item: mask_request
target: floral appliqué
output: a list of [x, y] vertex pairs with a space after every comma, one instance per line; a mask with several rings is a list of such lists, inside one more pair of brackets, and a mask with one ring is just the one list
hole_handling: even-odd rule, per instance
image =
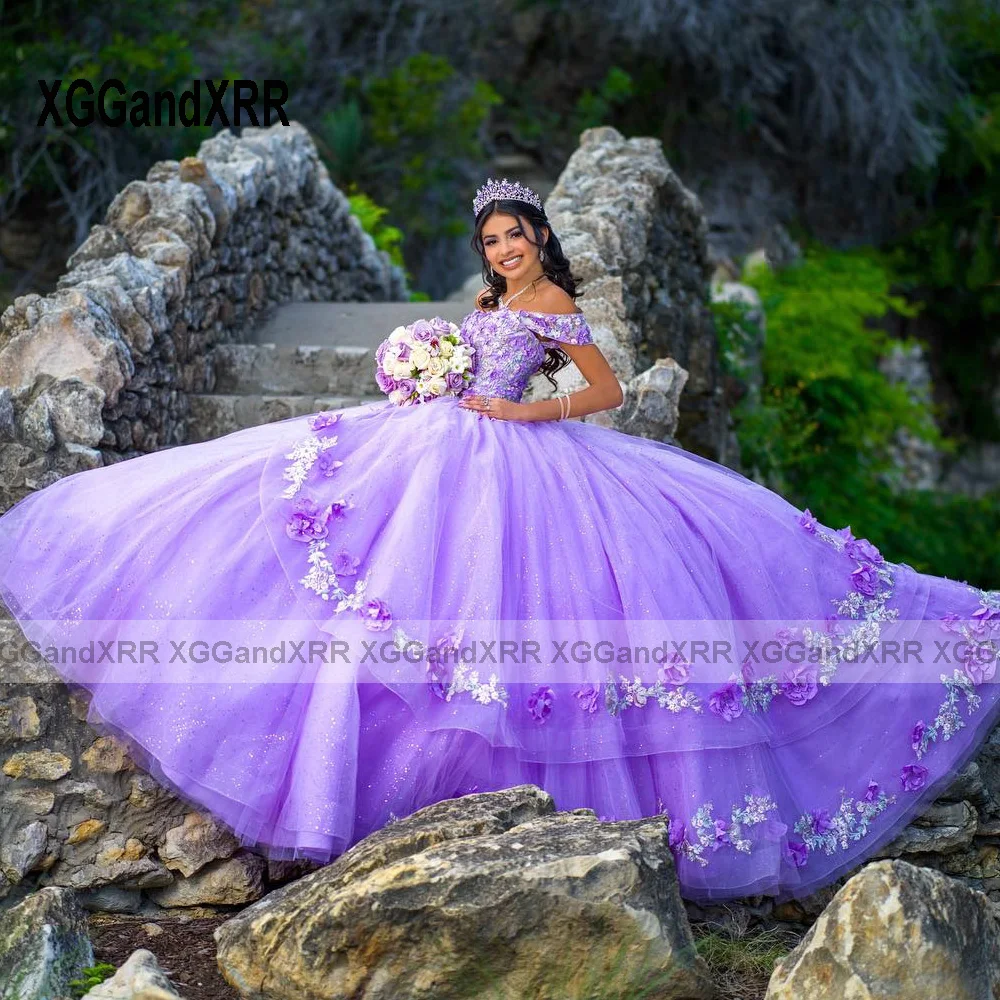
[[313, 433], [299, 441], [284, 457], [291, 460], [282, 473], [288, 484], [281, 495], [290, 505], [285, 525], [286, 534], [293, 540], [307, 544], [306, 562], [309, 568], [298, 583], [332, 605], [334, 614], [352, 610], [362, 619], [366, 627], [374, 631], [383, 631], [392, 625], [392, 616], [385, 601], [367, 596], [368, 575], [353, 581], [349, 590], [341, 582], [341, 578], [357, 577], [360, 559], [341, 549], [331, 556], [330, 543], [331, 532], [335, 532], [337, 520], [348, 516], [353, 504], [343, 497], [323, 505], [304, 488], [311, 480], [318, 481], [334, 476], [344, 462], [333, 458], [331, 451], [339, 441], [336, 435], [321, 433], [335, 426], [340, 421], [341, 411], [322, 411], [311, 416], [308, 423]]

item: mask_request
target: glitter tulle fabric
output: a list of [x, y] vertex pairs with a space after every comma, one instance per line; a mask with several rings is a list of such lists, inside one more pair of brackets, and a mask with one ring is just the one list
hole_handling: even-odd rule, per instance
[[[153, 636], [161, 652], [159, 664], [52, 662], [67, 682], [90, 691], [90, 722], [125, 739], [138, 763], [187, 801], [216, 815], [247, 844], [272, 857], [329, 860], [388, 822], [444, 798], [531, 782], [551, 792], [559, 809], [589, 807], [608, 821], [663, 814], [684, 895], [703, 902], [763, 893], [785, 898], [807, 894], [856, 865], [890, 839], [953, 779], [998, 719], [996, 688], [989, 665], [953, 671], [928, 662], [907, 673], [878, 667], [736, 664], [728, 681], [681, 654], [644, 670], [614, 662], [583, 678], [575, 661], [535, 675], [375, 657], [334, 666], [308, 659], [250, 667], [217, 655], [169, 658], [170, 642], [306, 644], [355, 635], [385, 644], [426, 623], [558, 622], [593, 636], [645, 620], [717, 623], [731, 636], [745, 623], [799, 619], [820, 624], [807, 635], [812, 649], [846, 635], [888, 635], [907, 621], [930, 625], [942, 640], [969, 626], [981, 638], [997, 631], [1000, 594], [888, 562], [867, 541], [824, 525], [767, 489], [716, 463], [669, 445], [574, 421], [517, 422], [485, 419], [448, 396], [411, 407], [380, 403], [278, 422], [69, 476], [24, 499], [0, 518], [1, 595], [28, 637], [40, 643]], [[542, 341], [592, 342], [583, 316], [507, 311], [469, 314], [462, 326], [479, 351], [475, 392], [517, 398], [543, 358]], [[427, 625], [425, 646], [450, 642]]]

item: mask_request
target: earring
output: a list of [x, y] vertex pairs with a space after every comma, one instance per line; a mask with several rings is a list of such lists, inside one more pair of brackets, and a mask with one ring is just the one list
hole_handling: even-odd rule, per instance
[[545, 252], [544, 248], [540, 248], [539, 253], [539, 261], [540, 263], [544, 262], [545, 258]]

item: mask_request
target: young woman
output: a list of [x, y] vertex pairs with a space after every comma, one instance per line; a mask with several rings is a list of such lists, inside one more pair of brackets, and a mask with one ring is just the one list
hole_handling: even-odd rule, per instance
[[[924, 809], [974, 753], [997, 716], [995, 636], [1000, 629], [1000, 595], [891, 562], [847, 527], [835, 530], [734, 471], [670, 445], [567, 419], [621, 405], [621, 388], [580, 310], [569, 264], [533, 190], [492, 179], [476, 194], [474, 238], [487, 286], [461, 325], [475, 356], [475, 378], [464, 391], [410, 407], [386, 402], [281, 421], [69, 476], [24, 499], [0, 518], [1, 597], [67, 682], [89, 690], [91, 724], [126, 739], [138, 762], [177, 794], [220, 817], [246, 843], [273, 857], [332, 858], [392, 819], [444, 798], [531, 782], [551, 792], [559, 809], [589, 807], [607, 821], [660, 814], [685, 896], [704, 901], [762, 893], [784, 898], [806, 894], [858, 865]], [[521, 402], [528, 379], [574, 362], [588, 387], [538, 402]], [[95, 644], [90, 663], [63, 653]]]

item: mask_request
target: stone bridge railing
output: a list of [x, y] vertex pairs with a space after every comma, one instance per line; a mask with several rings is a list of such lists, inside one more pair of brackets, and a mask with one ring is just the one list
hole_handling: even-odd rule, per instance
[[[710, 263], [707, 243], [708, 223], [698, 198], [686, 188], [668, 163], [658, 139], [641, 137], [626, 139], [612, 126], [586, 130], [546, 203], [546, 211], [584, 293], [578, 300], [600, 346], [625, 387], [625, 401], [619, 409], [585, 418], [632, 434], [677, 442], [687, 449], [735, 467], [738, 448], [731, 430], [720, 373], [717, 341], [709, 300]], [[570, 368], [561, 373], [561, 388], [575, 389], [581, 378]], [[536, 379], [536, 389], [547, 393], [547, 386]]]
[[276, 304], [292, 301], [380, 301], [408, 299], [405, 277], [373, 243], [330, 178], [306, 129], [293, 122], [289, 127], [245, 128], [240, 137], [224, 131], [201, 144], [197, 157], [156, 163], [144, 179], [130, 182], [111, 203], [105, 219], [70, 257], [67, 270], [52, 295], [23, 295], [0, 316], [0, 510], [64, 475], [187, 441], [189, 415], [186, 397], [211, 385], [211, 347], [243, 339], [261, 313]]

